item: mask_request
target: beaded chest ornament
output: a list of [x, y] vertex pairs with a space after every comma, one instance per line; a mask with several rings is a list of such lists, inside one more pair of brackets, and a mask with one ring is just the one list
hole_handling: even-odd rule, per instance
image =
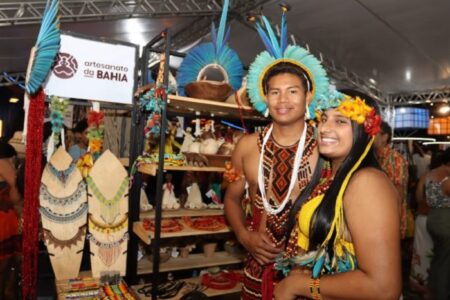
[[88, 176], [86, 179], [87, 184], [93, 194], [102, 205], [104, 209], [100, 210], [101, 218], [108, 224], [112, 224], [117, 216], [119, 215], [119, 207], [120, 201], [124, 195], [125, 192], [128, 187], [128, 178], [126, 177], [124, 178], [117, 191], [111, 199], [107, 199], [101, 192], [95, 183], [92, 177]]

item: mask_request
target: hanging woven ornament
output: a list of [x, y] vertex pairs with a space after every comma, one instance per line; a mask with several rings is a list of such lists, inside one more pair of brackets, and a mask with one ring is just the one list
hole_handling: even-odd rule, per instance
[[58, 145], [61, 141], [61, 145], [65, 150], [64, 133], [64, 115], [67, 108], [69, 104], [69, 100], [65, 98], [60, 98], [52, 95], [50, 107], [51, 112], [50, 115], [52, 127], [52, 134], [48, 142], [47, 149], [47, 161], [49, 161], [54, 151], [56, 145]]
[[230, 28], [226, 28], [226, 22], [229, 5], [229, 0], [225, 0], [223, 6], [220, 23], [217, 31], [213, 22], [211, 32], [212, 42], [200, 44], [191, 50], [184, 59], [177, 73], [177, 80], [178, 93], [182, 96], [187, 96], [196, 98], [223, 101], [233, 92], [239, 89], [241, 86], [243, 74], [243, 66], [236, 52], [227, 46], [230, 33]]
[[[25, 183], [23, 218], [23, 257], [22, 272], [23, 278], [22, 283], [24, 299], [36, 299], [36, 292], [38, 260], [38, 223], [39, 217], [37, 209], [38, 205], [42, 152], [45, 95], [42, 86], [48, 75], [54, 62], [60, 47], [60, 36], [58, 10], [59, 4], [59, 0], [52, 0], [47, 2], [36, 43], [31, 52], [29, 66], [27, 71], [25, 103], [25, 122], [24, 126], [26, 138]], [[34, 133], [26, 136], [26, 132]]]

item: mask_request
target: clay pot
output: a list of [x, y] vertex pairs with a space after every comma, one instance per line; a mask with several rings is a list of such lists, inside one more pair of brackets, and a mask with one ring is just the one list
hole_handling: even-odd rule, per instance
[[211, 257], [213, 256], [215, 251], [217, 247], [217, 243], [206, 243], [204, 244], [203, 245], [203, 252], [205, 257]]
[[183, 247], [181, 248], [180, 249], [180, 257], [183, 258], [188, 258], [189, 254], [190, 254], [190, 250], [189, 247]]

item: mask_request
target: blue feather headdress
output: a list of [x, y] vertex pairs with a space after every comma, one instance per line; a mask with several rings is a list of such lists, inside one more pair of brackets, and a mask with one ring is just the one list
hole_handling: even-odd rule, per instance
[[35, 94], [46, 79], [50, 71], [58, 52], [59, 52], [61, 39], [60, 34], [58, 10], [59, 4], [59, 0], [51, 0], [51, 3], [46, 6], [43, 16], [42, 24], [39, 32], [34, 50], [34, 56], [32, 59], [33, 63], [26, 84], [26, 92], [29, 94]]
[[308, 107], [309, 111], [307, 115], [314, 116], [315, 107], [318, 101], [327, 101], [330, 87], [329, 80], [325, 70], [318, 59], [307, 50], [299, 46], [289, 45], [287, 43], [288, 36], [287, 31], [287, 25], [285, 13], [284, 12], [281, 19], [280, 34], [279, 41], [267, 18], [262, 16], [262, 24], [257, 23], [256, 28], [265, 46], [266, 50], [259, 54], [251, 65], [248, 73], [247, 86], [247, 90], [251, 101], [256, 110], [262, 114], [268, 117], [268, 111], [263, 84], [263, 80], [267, 72], [274, 66], [279, 63], [286, 62], [292, 63], [302, 69], [307, 77], [309, 88], [313, 96], [312, 100]]
[[238, 90], [241, 86], [243, 74], [243, 66], [236, 52], [227, 46], [230, 33], [230, 27], [226, 28], [226, 22], [229, 4], [229, 0], [225, 0], [218, 30], [217, 31], [213, 22], [211, 32], [212, 42], [202, 43], [191, 50], [184, 59], [178, 70], [176, 79], [178, 92], [181, 96], [185, 96], [185, 86], [190, 83], [197, 81], [198, 75], [202, 69], [208, 65], [213, 65], [215, 64], [221, 66], [225, 71], [227, 73], [228, 81], [233, 90]]

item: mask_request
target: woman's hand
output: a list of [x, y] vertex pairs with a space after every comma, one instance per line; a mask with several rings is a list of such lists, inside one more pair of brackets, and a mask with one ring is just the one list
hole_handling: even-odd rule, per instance
[[304, 295], [303, 290], [307, 289], [307, 285], [310, 275], [304, 273], [303, 270], [297, 270], [290, 273], [290, 275], [275, 285], [274, 292], [274, 300], [294, 300], [298, 297]]

